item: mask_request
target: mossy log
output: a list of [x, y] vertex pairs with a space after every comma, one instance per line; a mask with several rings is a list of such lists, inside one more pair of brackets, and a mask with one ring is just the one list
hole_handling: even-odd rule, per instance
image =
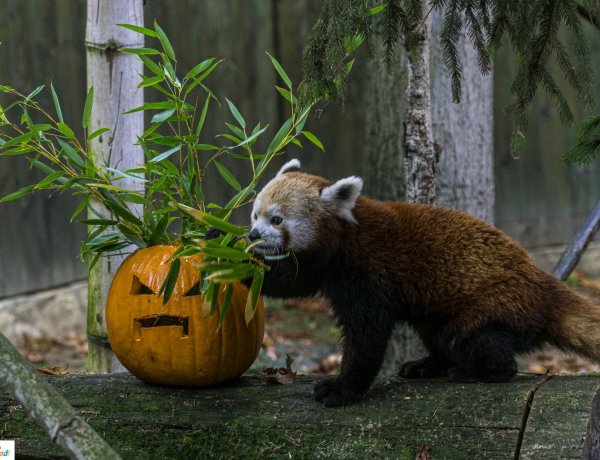
[[[520, 375], [508, 384], [456, 384], [444, 379], [413, 381], [398, 378], [376, 384], [362, 401], [350, 407], [327, 409], [312, 401], [312, 387], [321, 377], [299, 377], [290, 385], [267, 384], [262, 376], [244, 376], [229, 385], [204, 389], [172, 388], [147, 385], [128, 374], [51, 376], [49, 380], [79, 412], [81, 416], [125, 458], [336, 458], [386, 458], [414, 460], [420, 451], [428, 449], [432, 459], [534, 459], [581, 458], [586, 437], [592, 444], [600, 438], [597, 432], [586, 433], [594, 396], [600, 384], [599, 375], [560, 376]], [[17, 402], [6, 395], [0, 395], [0, 439], [15, 439], [18, 458], [59, 458], [64, 455], [25, 414]], [[598, 430], [597, 413], [589, 424], [590, 430]], [[586, 446], [586, 452], [592, 452], [598, 445]], [[600, 400], [593, 404], [599, 411]]]

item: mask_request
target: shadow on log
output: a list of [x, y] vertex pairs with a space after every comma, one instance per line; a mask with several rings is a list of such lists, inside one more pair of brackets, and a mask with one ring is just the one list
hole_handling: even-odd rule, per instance
[[[589, 443], [600, 438], [598, 433], [586, 433], [593, 398], [600, 384], [599, 375], [560, 376], [520, 375], [508, 384], [455, 384], [443, 379], [416, 381], [397, 379], [378, 382], [361, 402], [347, 408], [327, 409], [312, 401], [312, 386], [320, 377], [299, 377], [292, 385], [267, 385], [261, 376], [245, 376], [227, 386], [204, 389], [168, 388], [148, 385], [127, 374], [108, 375], [69, 375], [47, 378], [82, 416], [124, 458], [346, 458], [389, 458], [414, 460], [423, 446], [427, 444], [433, 459], [515, 458], [534, 459], [581, 458], [586, 436]], [[16, 439], [17, 458], [60, 458], [64, 455], [26, 415], [16, 401], [3, 394], [0, 398], [0, 439]], [[588, 429], [598, 431], [600, 414], [595, 414]], [[585, 450], [592, 453], [594, 446], [590, 444]], [[600, 411], [600, 400], [593, 406]]]

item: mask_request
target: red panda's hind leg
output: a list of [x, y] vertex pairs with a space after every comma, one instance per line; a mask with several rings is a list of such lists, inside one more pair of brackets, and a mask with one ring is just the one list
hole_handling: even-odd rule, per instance
[[431, 355], [419, 360], [403, 362], [399, 369], [398, 374], [403, 377], [412, 379], [442, 377], [446, 376], [451, 364], [448, 360], [435, 355]]
[[515, 358], [516, 350], [523, 350], [528, 348], [527, 339], [505, 325], [501, 324], [489, 324], [468, 333], [466, 337], [452, 339], [448, 343], [446, 352], [449, 358], [455, 365], [448, 370], [448, 379], [459, 382], [504, 382], [510, 380], [517, 372], [517, 364]]

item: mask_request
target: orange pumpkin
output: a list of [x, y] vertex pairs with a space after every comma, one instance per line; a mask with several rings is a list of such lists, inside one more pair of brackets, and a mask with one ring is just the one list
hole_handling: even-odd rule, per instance
[[106, 315], [109, 340], [113, 351], [124, 366], [134, 375], [147, 382], [166, 385], [183, 386], [206, 386], [234, 379], [244, 373], [255, 360], [262, 342], [264, 330], [264, 307], [261, 299], [251, 323], [246, 325], [244, 313], [248, 290], [244, 285], [236, 282], [228, 311], [221, 327], [218, 331], [219, 310], [223, 292], [219, 295], [219, 306], [213, 315], [201, 316], [203, 299], [199, 292], [200, 272], [195, 266], [203, 259], [201, 255], [181, 258], [181, 268], [173, 293], [166, 305], [157, 294], [169, 270], [170, 258], [178, 247], [170, 245], [161, 245], [138, 250], [124, 261], [118, 270], [112, 282], [107, 301]]

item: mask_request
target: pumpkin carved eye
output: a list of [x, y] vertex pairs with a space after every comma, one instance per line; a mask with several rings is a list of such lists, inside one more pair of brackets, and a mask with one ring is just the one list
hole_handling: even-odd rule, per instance
[[152, 289], [140, 281], [138, 277], [134, 275], [130, 292], [131, 295], [154, 295], [155, 293]]
[[184, 297], [187, 296], [197, 296], [201, 294], [200, 291], [200, 282], [198, 282], [192, 286], [184, 295]]

